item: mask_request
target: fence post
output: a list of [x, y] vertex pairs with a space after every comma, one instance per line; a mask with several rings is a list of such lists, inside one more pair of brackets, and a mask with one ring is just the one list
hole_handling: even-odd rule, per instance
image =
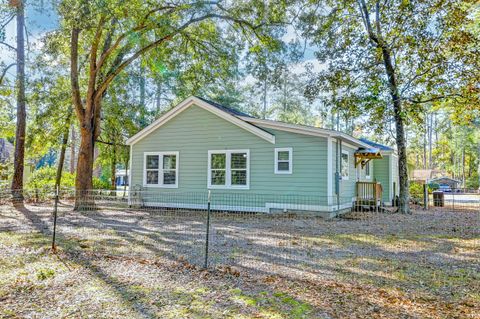
[[207, 218], [206, 233], [205, 252], [204, 268], [207, 269], [208, 267], [208, 262], [209, 242], [209, 238], [210, 220], [211, 200], [211, 192], [209, 189], [208, 193], [207, 206]]
[[55, 192], [54, 211], [54, 222], [53, 227], [52, 246], [52, 251], [55, 251], [56, 249], [55, 243], [56, 237], [56, 232], [57, 214], [58, 205], [59, 193], [59, 188], [57, 184], [56, 187]]

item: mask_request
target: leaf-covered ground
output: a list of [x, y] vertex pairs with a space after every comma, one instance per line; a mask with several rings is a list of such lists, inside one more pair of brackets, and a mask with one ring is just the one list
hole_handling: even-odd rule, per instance
[[[215, 253], [239, 256], [235, 267], [216, 265], [216, 270], [204, 271], [181, 258], [177, 260], [160, 253], [147, 253], [148, 249], [160, 248], [146, 243], [145, 234], [134, 228], [128, 234], [138, 232], [139, 237], [118, 245], [124, 238], [112, 239], [116, 232], [102, 227], [103, 239], [97, 243], [89, 230], [89, 239], [71, 229], [68, 236], [60, 238], [57, 254], [50, 252], [50, 236], [39, 207], [16, 209], [10, 206], [1, 206], [0, 219], [0, 318], [480, 318], [480, 221], [478, 213], [418, 212], [410, 216], [392, 215], [371, 215], [356, 219], [317, 220], [302, 224], [300, 218], [290, 225], [293, 229], [282, 228], [282, 223], [236, 221], [218, 228], [216, 240], [228, 238], [224, 250]], [[135, 254], [117, 253], [129, 247]], [[258, 258], [266, 259], [271, 258], [270, 263], [260, 262]], [[278, 254], [287, 252], [280, 260]]]

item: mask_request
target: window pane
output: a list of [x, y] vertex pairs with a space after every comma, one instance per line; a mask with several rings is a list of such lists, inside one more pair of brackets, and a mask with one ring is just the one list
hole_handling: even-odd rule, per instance
[[146, 168], [149, 169], [158, 169], [159, 167], [159, 156], [157, 155], [147, 155], [146, 158]]
[[371, 175], [370, 174], [370, 167], [369, 162], [367, 162], [365, 167], [366, 175], [367, 176]]
[[231, 156], [231, 168], [234, 169], [246, 169], [247, 165], [247, 154], [245, 153], [232, 153]]
[[176, 169], [176, 155], [164, 155], [163, 158], [163, 169]]
[[280, 151], [277, 153], [278, 159], [279, 160], [284, 160], [288, 161], [289, 159], [289, 151]]
[[167, 185], [171, 185], [176, 183], [176, 171], [174, 170], [165, 170], [163, 173], [163, 184]]
[[214, 169], [225, 169], [226, 167], [226, 154], [211, 154], [211, 168]]
[[246, 185], [247, 183], [247, 172], [244, 170], [232, 170], [231, 175], [231, 184], [234, 185]]
[[159, 172], [157, 171], [147, 171], [147, 175], [146, 176], [147, 180], [147, 184], [158, 184], [159, 176]]
[[349, 167], [348, 158], [348, 154], [342, 154], [341, 158], [342, 160], [342, 176], [349, 176]]
[[223, 170], [212, 170], [211, 175], [211, 184], [214, 185], [225, 185], [225, 171]]
[[289, 167], [290, 165], [288, 161], [284, 162], [278, 162], [278, 171], [289, 171]]

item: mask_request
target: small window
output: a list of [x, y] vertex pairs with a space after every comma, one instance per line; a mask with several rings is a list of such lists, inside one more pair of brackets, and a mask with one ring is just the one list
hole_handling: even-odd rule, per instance
[[175, 188], [178, 187], [178, 152], [150, 152], [145, 154], [145, 163], [144, 186], [165, 187]]
[[249, 188], [249, 150], [228, 150], [226, 151], [208, 151], [208, 188]]
[[349, 178], [349, 155], [348, 151], [343, 150], [341, 156], [341, 176], [343, 180], [348, 180]]
[[368, 180], [369, 179], [371, 178], [370, 171], [370, 162], [367, 162], [365, 165], [365, 176]]
[[275, 158], [274, 162], [275, 168], [275, 174], [292, 174], [292, 148], [275, 148]]

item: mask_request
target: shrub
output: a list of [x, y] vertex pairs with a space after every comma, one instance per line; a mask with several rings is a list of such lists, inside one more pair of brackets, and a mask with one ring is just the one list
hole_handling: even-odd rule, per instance
[[466, 188], [475, 189], [479, 189], [480, 185], [479, 184], [479, 177], [477, 173], [473, 173], [470, 177], [466, 179], [466, 183], [465, 184]]
[[[26, 189], [48, 189], [46, 188], [52, 189], [55, 187], [56, 167], [50, 167], [46, 166], [34, 171], [30, 177], [26, 184]], [[75, 175], [68, 172], [63, 172], [61, 182], [62, 187], [74, 187], [75, 183]]]
[[93, 189], [110, 189], [111, 187], [110, 181], [101, 178], [95, 177], [94, 176], [92, 181], [93, 185]]
[[416, 203], [421, 203], [423, 199], [424, 195], [423, 184], [412, 182], [409, 187], [410, 196], [411, 196], [413, 202]]

